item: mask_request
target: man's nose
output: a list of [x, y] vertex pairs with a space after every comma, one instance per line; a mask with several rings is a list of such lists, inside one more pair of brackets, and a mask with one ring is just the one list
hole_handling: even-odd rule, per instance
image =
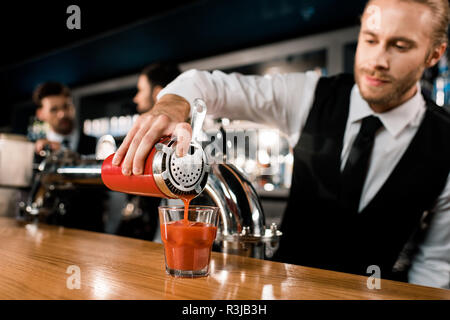
[[65, 118], [68, 113], [68, 111], [64, 110], [59, 110], [57, 114], [57, 117], [60, 119]]
[[133, 99], [133, 102], [136, 104], [138, 104], [138, 94], [136, 94]]
[[389, 60], [388, 53], [383, 46], [382, 47], [381, 45], [376, 48], [372, 49], [374, 50], [373, 55], [371, 60], [370, 58], [370, 67], [374, 69], [383, 70], [388, 70], [389, 68]]

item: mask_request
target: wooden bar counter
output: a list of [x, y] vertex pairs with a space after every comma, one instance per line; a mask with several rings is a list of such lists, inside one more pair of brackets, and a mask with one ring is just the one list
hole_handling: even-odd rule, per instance
[[[242, 299], [418, 299], [450, 299], [450, 290], [438, 289], [385, 280], [381, 280], [381, 289], [367, 289], [367, 277], [335, 272], [213, 252], [211, 264], [211, 276], [193, 279], [173, 278], [165, 273], [163, 246], [153, 242], [41, 224], [28, 224], [9, 218], [0, 218], [0, 299], [197, 299], [201, 300]], [[68, 283], [75, 267], [80, 270], [80, 288], [69, 289]]]

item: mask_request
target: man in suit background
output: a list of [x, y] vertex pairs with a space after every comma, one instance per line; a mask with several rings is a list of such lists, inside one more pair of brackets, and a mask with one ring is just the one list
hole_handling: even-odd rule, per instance
[[[37, 106], [36, 113], [36, 117], [46, 125], [46, 138], [38, 139], [35, 143], [36, 158], [34, 162], [39, 162], [43, 159], [39, 154], [45, 147], [49, 148], [53, 152], [60, 150], [68, 149], [83, 155], [88, 155], [95, 154], [97, 139], [94, 137], [88, 136], [83, 133], [82, 129], [77, 126], [75, 119], [75, 107], [72, 101], [71, 93], [68, 87], [58, 82], [46, 82], [39, 85], [33, 93], [33, 100]], [[67, 190], [61, 190], [53, 191], [51, 199], [57, 207], [63, 206], [64, 210], [63, 212], [55, 210], [47, 217], [46, 222], [76, 228], [84, 229], [101, 232], [104, 231], [104, 222], [105, 202], [107, 198], [106, 190], [96, 187], [95, 188], [83, 189], [79, 188]]]
[[36, 115], [37, 118], [47, 124], [48, 128], [45, 138], [37, 140], [35, 147], [37, 154], [47, 145], [54, 151], [60, 149], [63, 144], [68, 148], [81, 154], [95, 154], [96, 138], [84, 135], [82, 131], [76, 126], [75, 117], [75, 108], [73, 104], [69, 88], [58, 82], [46, 82], [39, 85], [35, 90], [33, 94], [33, 100], [37, 106]]

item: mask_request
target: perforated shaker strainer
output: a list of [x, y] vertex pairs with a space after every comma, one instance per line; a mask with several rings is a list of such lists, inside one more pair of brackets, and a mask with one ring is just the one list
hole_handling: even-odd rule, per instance
[[158, 143], [155, 146], [156, 151], [153, 162], [153, 170], [155, 181], [158, 186], [163, 192], [175, 197], [185, 196], [189, 195], [196, 196], [202, 192], [207, 182], [209, 169], [206, 154], [197, 140], [201, 130], [207, 109], [204, 101], [200, 99], [196, 99], [193, 104], [191, 119], [192, 133], [192, 140], [188, 151], [186, 155], [182, 157], [177, 157], [175, 152], [177, 141], [173, 138], [169, 140]]

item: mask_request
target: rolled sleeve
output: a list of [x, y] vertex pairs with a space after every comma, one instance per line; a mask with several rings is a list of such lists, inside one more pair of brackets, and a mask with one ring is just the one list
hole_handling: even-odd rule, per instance
[[189, 70], [182, 74], [159, 93], [158, 99], [166, 94], [174, 94], [183, 97], [192, 105], [195, 98], [203, 98], [208, 108], [208, 114], [217, 118], [221, 117], [236, 120], [246, 120], [269, 125], [275, 127], [289, 135], [298, 134], [301, 127], [305, 122], [313, 101], [315, 89], [319, 76], [316, 72], [312, 71], [304, 73], [293, 73], [262, 76], [244, 75], [237, 73], [227, 74], [217, 70], [211, 72], [196, 70]]

